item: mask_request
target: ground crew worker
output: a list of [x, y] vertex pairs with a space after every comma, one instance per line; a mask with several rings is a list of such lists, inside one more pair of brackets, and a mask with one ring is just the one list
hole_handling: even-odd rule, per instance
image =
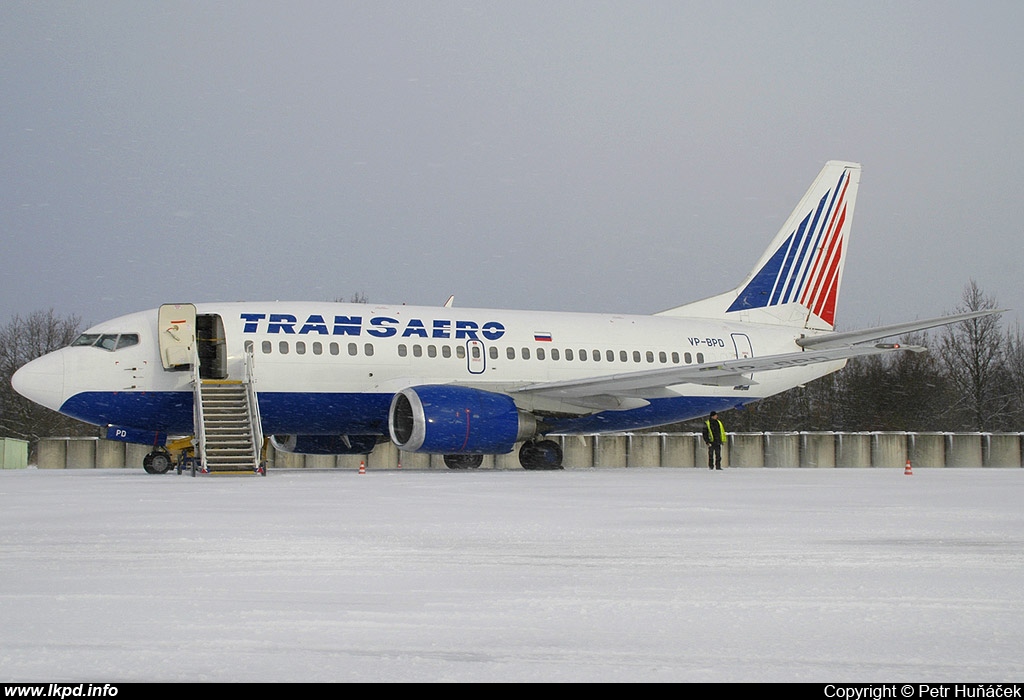
[[723, 423], [718, 419], [718, 412], [712, 411], [709, 416], [709, 419], [705, 421], [704, 427], [703, 438], [708, 448], [708, 455], [709, 469], [722, 470], [722, 446], [726, 439], [726, 434]]

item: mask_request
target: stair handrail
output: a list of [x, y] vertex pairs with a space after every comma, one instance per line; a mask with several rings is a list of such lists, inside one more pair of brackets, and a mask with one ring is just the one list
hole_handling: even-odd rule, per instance
[[198, 461], [205, 469], [206, 463], [206, 436], [202, 397], [202, 380], [200, 374], [200, 361], [197, 348], [193, 345], [192, 362], [192, 381], [194, 389], [194, 411], [195, 449], [193, 459]]
[[245, 390], [249, 412], [251, 431], [251, 435], [256, 471], [260, 471], [262, 458], [264, 438], [256, 386], [254, 354], [253, 346], [247, 344], [244, 350], [244, 364], [245, 368], [243, 382]]

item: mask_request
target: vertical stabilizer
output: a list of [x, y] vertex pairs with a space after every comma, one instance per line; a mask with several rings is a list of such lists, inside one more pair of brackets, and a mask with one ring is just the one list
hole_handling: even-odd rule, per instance
[[829, 330], [834, 328], [836, 308], [860, 175], [861, 165], [831, 160], [825, 166], [747, 278], [735, 289], [727, 293], [664, 311], [658, 315], [741, 319], [747, 321]]

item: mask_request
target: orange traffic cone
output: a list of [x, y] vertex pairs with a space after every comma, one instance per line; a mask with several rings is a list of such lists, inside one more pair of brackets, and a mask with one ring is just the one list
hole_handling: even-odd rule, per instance
[[904, 474], [907, 475], [913, 475], [912, 470], [911, 462], [909, 458], [906, 461], [905, 470]]
[[359, 468], [359, 474], [364, 474], [366, 473], [365, 464], [365, 460], [361, 460]]

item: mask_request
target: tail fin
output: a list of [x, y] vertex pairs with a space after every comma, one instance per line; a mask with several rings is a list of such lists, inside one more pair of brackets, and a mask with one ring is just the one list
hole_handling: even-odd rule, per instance
[[728, 318], [806, 328], [833, 330], [836, 306], [861, 170], [860, 164], [830, 161], [825, 166], [747, 278], [735, 289], [727, 293], [664, 311], [658, 315]]

